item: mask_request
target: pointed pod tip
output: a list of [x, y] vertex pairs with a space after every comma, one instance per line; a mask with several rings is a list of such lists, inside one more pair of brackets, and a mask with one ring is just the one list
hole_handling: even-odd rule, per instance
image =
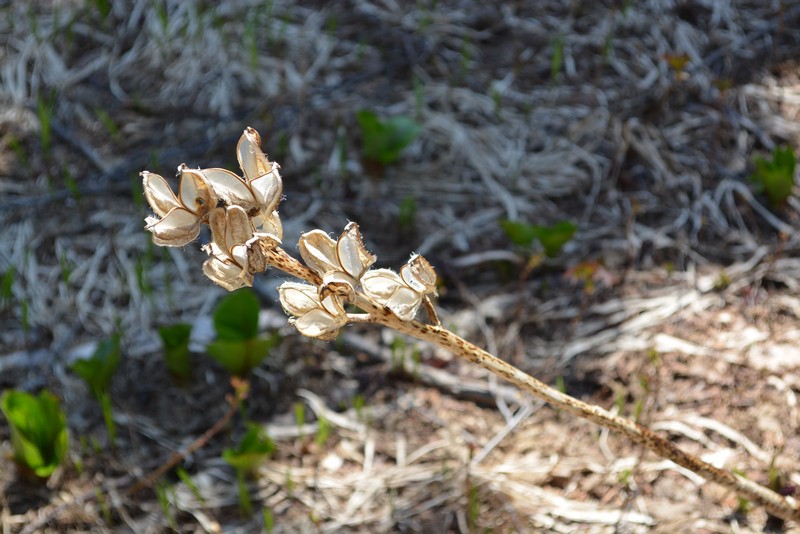
[[258, 131], [252, 127], [248, 126], [244, 131], [243, 135], [250, 137], [252, 137], [253, 141], [260, 147], [261, 143], [261, 137]]

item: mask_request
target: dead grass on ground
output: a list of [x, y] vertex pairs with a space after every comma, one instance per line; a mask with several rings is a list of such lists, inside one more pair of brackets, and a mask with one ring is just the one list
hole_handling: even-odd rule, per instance
[[[20, 479], [10, 462], [9, 428], [0, 422], [0, 521], [4, 532], [256, 532], [264, 528], [263, 510], [270, 510], [278, 532], [756, 532], [783, 527], [730, 494], [597, 428], [533, 401], [486, 374], [427, 346], [397, 343], [390, 332], [350, 328], [338, 343], [320, 344], [297, 338], [276, 303], [274, 272], [258, 277], [263, 326], [286, 334], [281, 347], [254, 373], [248, 415], [268, 429], [279, 449], [249, 485], [257, 514], [241, 516], [235, 475], [219, 456], [243, 431], [240, 420], [183, 463], [198, 491], [169, 475], [166, 507], [149, 490], [130, 498], [126, 489], [209, 428], [226, 410], [227, 378], [201, 352], [212, 334], [210, 315], [223, 293], [202, 277], [198, 247], [156, 249], [142, 230], [144, 210], [137, 173], [144, 168], [167, 175], [176, 164], [235, 167], [233, 147], [244, 125], [262, 131], [266, 151], [283, 166], [286, 199], [280, 207], [289, 251], [301, 231], [317, 227], [333, 233], [356, 219], [383, 266], [397, 266], [412, 250], [424, 254], [442, 275], [441, 316], [457, 332], [571, 394], [642, 420], [703, 459], [766, 484], [772, 468], [787, 493], [800, 486], [798, 405], [800, 348], [799, 196], [773, 210], [748, 182], [753, 157], [781, 144], [798, 148], [800, 5], [707, 0], [577, 3], [543, 0], [525, 3], [350, 1], [326, 3], [236, 1], [221, 3], [125, 0], [106, 2], [16, 2], [0, 6], [0, 273], [14, 273], [0, 309], [0, 388], [53, 389], [67, 409], [71, 436], [70, 461], [44, 486]], [[99, 410], [67, 365], [119, 327], [124, 334], [125, 359], [113, 385], [119, 447], [108, 449]], [[371, 175], [360, 160], [356, 110], [415, 116], [423, 133], [382, 176]], [[497, 223], [504, 218], [543, 224], [572, 219], [580, 229], [561, 254], [520, 281], [525, 255], [514, 249]], [[182, 390], [163, 371], [156, 327], [181, 321], [193, 322], [194, 381]], [[585, 262], [600, 267], [593, 292], [564, 274]], [[403, 201], [416, 207], [412, 226], [398, 224]], [[321, 418], [333, 428], [325, 444], [314, 443]], [[308, 405], [308, 424], [293, 421], [297, 402]]]

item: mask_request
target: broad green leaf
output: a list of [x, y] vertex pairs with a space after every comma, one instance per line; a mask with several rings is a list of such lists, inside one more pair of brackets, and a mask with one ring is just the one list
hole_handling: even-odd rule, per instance
[[179, 323], [174, 325], [163, 327], [159, 329], [159, 334], [164, 345], [164, 356], [166, 365], [168, 369], [176, 378], [183, 379], [188, 378], [191, 373], [191, 364], [189, 348], [189, 342], [192, 328], [190, 324]]
[[16, 461], [28, 467], [39, 477], [46, 478], [61, 464], [66, 454], [68, 439], [65, 416], [56, 397], [47, 391], [42, 391], [38, 397], [17, 390], [7, 390], [0, 397], [0, 408], [8, 420], [11, 433], [11, 440]]
[[361, 130], [362, 140], [362, 150], [365, 157], [384, 165], [390, 164], [397, 160], [402, 152], [420, 133], [421, 127], [414, 119], [406, 116], [395, 116], [382, 122], [375, 113], [368, 110], [362, 110], [357, 113], [357, 119]]
[[559, 253], [563, 247], [572, 237], [577, 229], [576, 225], [569, 221], [563, 221], [550, 226], [531, 225], [525, 222], [517, 221], [504, 220], [500, 222], [502, 228], [511, 240], [516, 244], [523, 247], [531, 247], [534, 241], [538, 240], [544, 249], [547, 256], [554, 257]]
[[262, 337], [244, 340], [215, 340], [207, 346], [207, 353], [224, 368], [229, 374], [240, 377], [246, 377], [252, 369], [259, 365], [274, 347], [280, 342], [280, 337], [277, 333], [267, 337]]
[[254, 292], [248, 288], [243, 288], [227, 295], [218, 304], [213, 317], [215, 329], [219, 340], [244, 340], [255, 338], [258, 332], [259, 301]]
[[793, 173], [796, 163], [796, 159], [793, 150], [789, 147], [782, 149], [776, 147], [773, 153], [773, 157], [776, 167], [783, 169], [788, 173]]
[[210, 357], [216, 361], [230, 374], [236, 376], [245, 376], [250, 369], [248, 362], [248, 340], [215, 340], [208, 345], [206, 349]]
[[776, 207], [783, 205], [791, 194], [794, 183], [794, 176], [796, 165], [796, 156], [790, 147], [783, 148], [777, 147], [773, 151], [771, 159], [756, 157], [754, 161], [755, 171], [749, 178], [754, 182], [756, 192], [766, 194], [771, 204]]
[[551, 257], [558, 255], [563, 247], [572, 237], [577, 229], [576, 225], [569, 221], [563, 221], [548, 227], [538, 227], [539, 231], [538, 237], [547, 255]]
[[415, 120], [406, 116], [398, 116], [388, 119], [384, 124], [384, 137], [378, 159], [382, 164], [389, 164], [395, 161], [399, 158], [401, 152], [419, 135], [421, 128]]
[[248, 423], [246, 432], [239, 443], [235, 448], [229, 448], [223, 451], [222, 458], [237, 471], [251, 473], [261, 464], [266, 461], [269, 457], [276, 449], [275, 445], [261, 426], [252, 423]]
[[370, 136], [379, 135], [382, 129], [382, 124], [376, 113], [366, 110], [361, 110], [357, 112], [357, 119], [363, 135]]
[[764, 188], [768, 198], [773, 206], [778, 206], [784, 203], [791, 194], [793, 183], [786, 175], [779, 172], [773, 171], [764, 175]]
[[532, 245], [533, 241], [537, 238], [538, 234], [536, 228], [538, 227], [520, 221], [502, 220], [500, 223], [501, 227], [514, 244], [519, 246], [528, 247]]
[[71, 366], [71, 370], [80, 376], [87, 384], [95, 397], [99, 399], [108, 391], [111, 381], [121, 359], [120, 342], [120, 334], [115, 334], [110, 338], [101, 342], [90, 358], [75, 361]]

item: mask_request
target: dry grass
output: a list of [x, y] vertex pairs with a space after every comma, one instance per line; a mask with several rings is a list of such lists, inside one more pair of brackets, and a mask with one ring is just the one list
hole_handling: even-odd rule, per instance
[[[289, 244], [312, 226], [334, 232], [355, 219], [382, 264], [396, 266], [413, 250], [426, 255], [446, 281], [440, 302], [444, 324], [552, 384], [561, 377], [569, 393], [640, 418], [712, 463], [740, 470], [764, 484], [773, 461], [789, 489], [800, 486], [798, 393], [800, 389], [800, 267], [797, 195], [782, 210], [771, 209], [747, 182], [753, 157], [782, 144], [800, 145], [799, 7], [792, 3], [714, 0], [571, 3], [547, 0], [525, 3], [350, 1], [316, 5], [276, 1], [212, 3], [117, 1], [103, 18], [101, 2], [18, 2], [0, 7], [0, 274], [14, 269], [13, 295], [0, 307], [0, 387], [55, 390], [68, 409], [73, 461], [44, 487], [18, 479], [9, 459], [8, 428], [0, 423], [0, 523], [5, 531], [163, 532], [172, 527], [153, 493], [126, 496], [126, 487], [207, 430], [225, 411], [225, 373], [198, 353], [192, 385], [174, 388], [163, 370], [156, 327], [180, 321], [193, 322], [197, 353], [211, 336], [210, 315], [222, 292], [202, 277], [197, 247], [163, 250], [151, 246], [141, 227], [145, 211], [135, 175], [144, 168], [164, 174], [179, 163], [234, 166], [232, 148], [244, 125], [265, 133], [264, 149], [283, 166], [286, 201], [280, 206]], [[737, 498], [580, 421], [541, 406], [474, 368], [459, 365], [427, 346], [407, 346], [407, 372], [391, 371], [391, 333], [353, 328], [337, 344], [309, 344], [288, 330], [275, 298], [276, 274], [258, 279], [265, 326], [280, 328], [288, 337], [254, 376], [249, 415], [268, 427], [280, 450], [250, 485], [256, 507], [272, 510], [277, 532], [612, 532], [759, 532], [770, 526], [762, 510], [739, 510]], [[185, 463], [203, 499], [179, 482], [172, 488], [170, 513], [181, 531], [254, 532], [263, 528], [262, 516], [240, 517], [234, 475], [218, 455], [242, 431], [239, 422], [229, 433], [217, 437]], [[105, 439], [99, 411], [67, 364], [121, 326], [126, 359], [113, 385], [120, 438], [118, 450], [93, 453], [78, 438]], [[416, 116], [423, 133], [384, 177], [371, 176], [360, 162], [356, 110]], [[517, 278], [522, 261], [496, 222], [503, 217], [547, 224], [570, 218], [580, 229], [563, 253], [520, 282]], [[325, 445], [314, 444], [315, 422], [300, 431], [293, 419], [293, 403], [302, 401], [334, 427]], [[567, 269], [591, 260], [606, 274], [591, 294], [563, 274]], [[398, 226], [400, 204], [409, 196], [417, 205], [413, 228]], [[561, 42], [564, 56], [556, 77], [551, 75], [553, 51]], [[351, 407], [357, 394], [368, 402], [362, 414]], [[688, 62], [680, 73], [667, 60], [684, 57]]]

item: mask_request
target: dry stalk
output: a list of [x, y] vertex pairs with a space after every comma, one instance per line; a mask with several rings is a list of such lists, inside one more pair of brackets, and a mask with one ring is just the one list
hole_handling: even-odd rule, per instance
[[[770, 513], [785, 520], [800, 521], [800, 506], [794, 498], [782, 496], [763, 486], [730, 471], [718, 468], [682, 450], [672, 443], [641, 424], [613, 414], [599, 406], [588, 404], [552, 388], [533, 377], [465, 340], [441, 326], [401, 320], [387, 308], [377, 306], [365, 297], [357, 295], [356, 305], [369, 314], [370, 322], [380, 324], [412, 337], [437, 345], [464, 359], [480, 366], [516, 385], [527, 392], [555, 407], [592, 422], [602, 427], [619, 432], [633, 442], [643, 446], [656, 454], [733, 491], [737, 494], [763, 507]], [[277, 248], [266, 252], [268, 262], [273, 266], [287, 273], [316, 285], [321, 281], [317, 274], [281, 249]]]

